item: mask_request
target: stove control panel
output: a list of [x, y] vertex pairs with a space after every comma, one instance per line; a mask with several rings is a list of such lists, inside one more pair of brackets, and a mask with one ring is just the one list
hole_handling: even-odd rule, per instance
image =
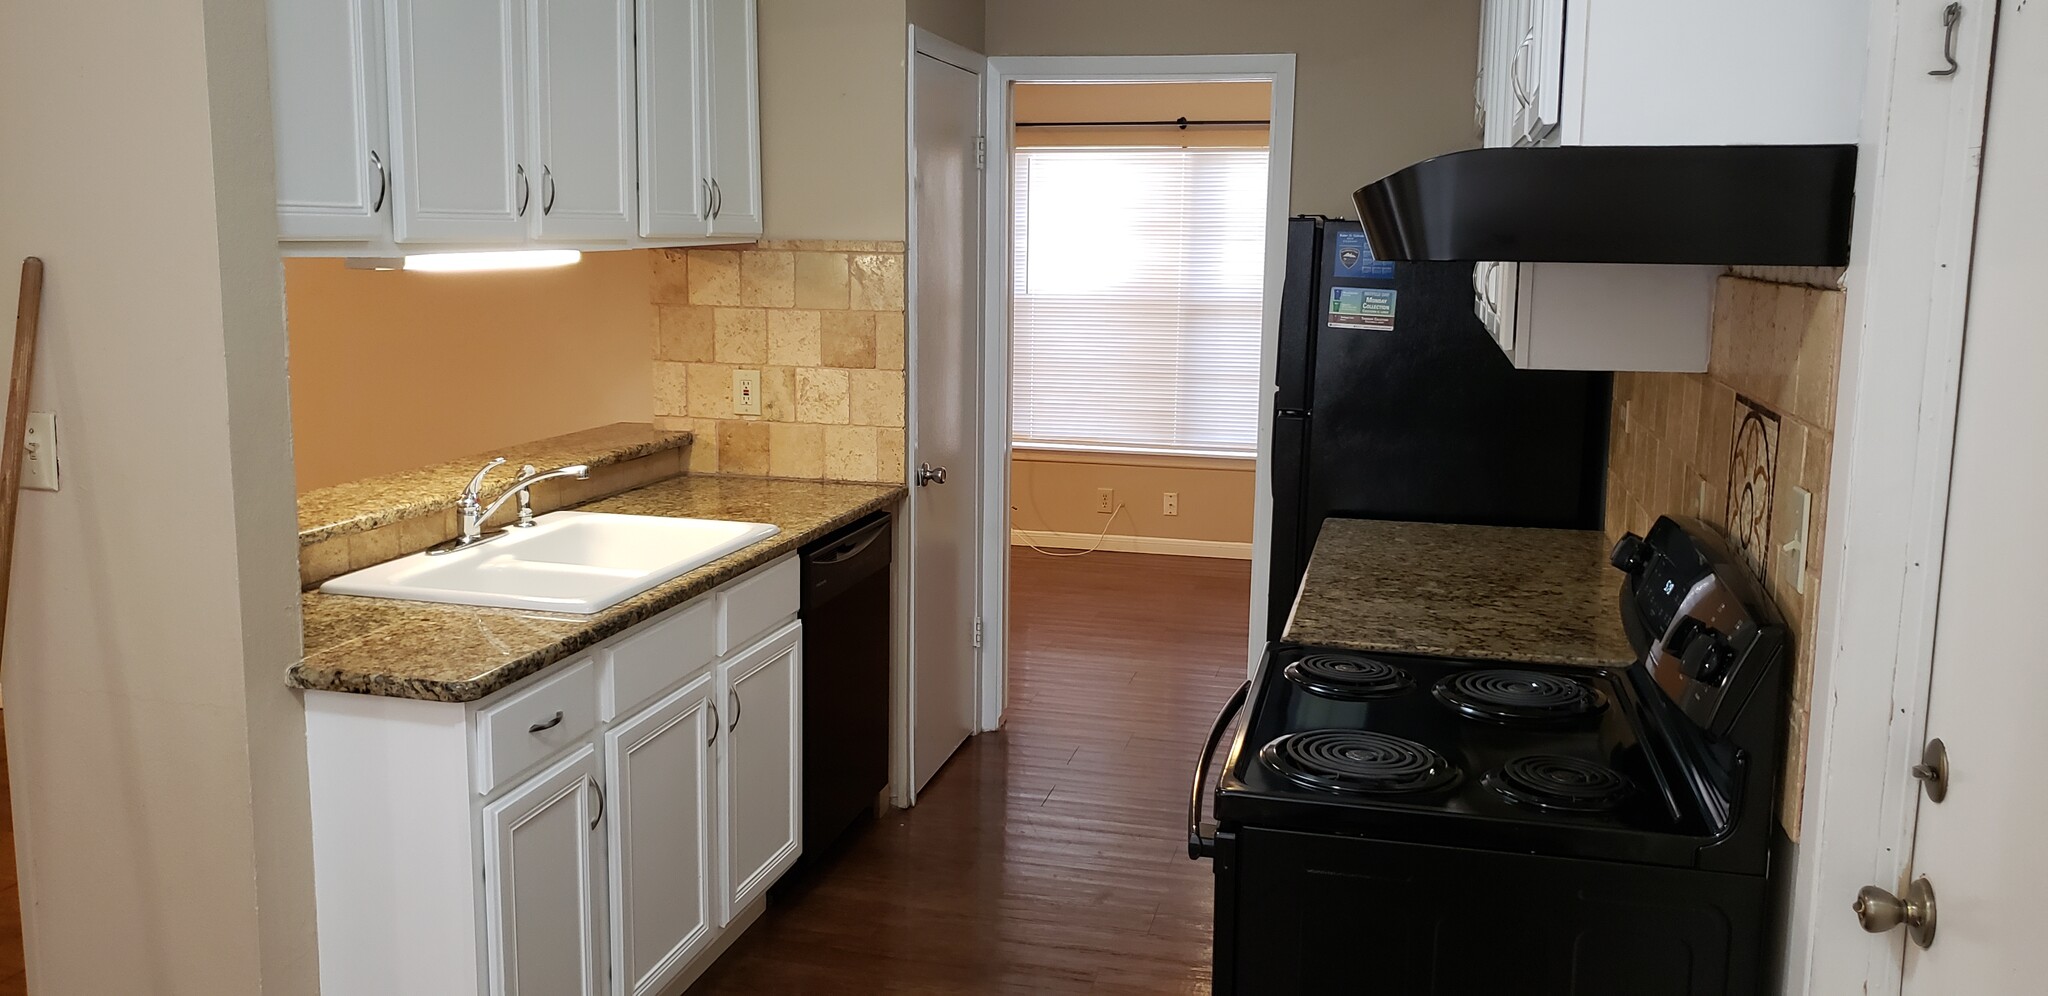
[[1643, 667], [1655, 686], [1700, 728], [1716, 739], [1728, 733], [1761, 680], [1773, 675], [1783, 640], [1776, 612], [1753, 577], [1712, 527], [1701, 521], [1661, 517], [1646, 537], [1626, 536], [1616, 547], [1612, 559], [1630, 575], [1625, 609], [1650, 640]]

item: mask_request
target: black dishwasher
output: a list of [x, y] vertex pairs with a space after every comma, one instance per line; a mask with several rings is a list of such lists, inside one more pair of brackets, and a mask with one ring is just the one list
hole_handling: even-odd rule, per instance
[[892, 529], [890, 512], [878, 512], [801, 550], [803, 650], [803, 852], [807, 863], [823, 857], [831, 846], [861, 815], [871, 811], [888, 783], [892, 601]]

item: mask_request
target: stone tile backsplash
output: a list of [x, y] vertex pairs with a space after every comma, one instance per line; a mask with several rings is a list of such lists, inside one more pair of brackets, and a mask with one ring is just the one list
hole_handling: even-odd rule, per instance
[[[1793, 652], [1781, 818], [1788, 835], [1798, 840], [1819, 587], [1822, 582], [1825, 522], [1845, 293], [1809, 282], [1779, 283], [1728, 275], [1720, 280], [1714, 303], [1709, 370], [1704, 374], [1624, 373], [1616, 375], [1607, 484], [1607, 533], [1644, 532], [1659, 514], [1695, 515], [1718, 526], [1739, 546], [1755, 552], [1766, 588], [1792, 630]], [[1807, 544], [1803, 552], [1783, 549], [1796, 533], [1801, 491], [1811, 495]]]
[[[905, 246], [896, 242], [778, 241], [737, 248], [668, 250], [652, 253], [651, 293], [658, 315], [654, 337], [653, 410], [658, 426], [695, 432], [689, 467], [694, 472], [832, 480], [896, 482], [903, 479], [905, 406]], [[731, 383], [736, 369], [761, 371], [760, 416], [734, 415]]]

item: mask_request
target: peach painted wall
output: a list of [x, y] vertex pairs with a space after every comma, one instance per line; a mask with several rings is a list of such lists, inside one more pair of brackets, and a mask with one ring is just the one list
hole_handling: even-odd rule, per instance
[[621, 421], [647, 421], [651, 416], [650, 368], [654, 310], [647, 295], [652, 253], [645, 251], [587, 253], [579, 264], [559, 269], [491, 274], [452, 274], [349, 270], [340, 259], [292, 259], [285, 262], [293, 434], [298, 490], [306, 490], [434, 463], [468, 453]]
[[[1252, 460], [1097, 455], [1020, 449], [1013, 452], [1011, 481], [1012, 529], [1095, 535], [1107, 524], [1110, 536], [1197, 540], [1249, 544], [1253, 537], [1254, 472]], [[1115, 501], [1125, 507], [1112, 521], [1097, 509], [1097, 488], [1112, 488]], [[1178, 494], [1178, 515], [1166, 517], [1161, 510], [1165, 491]]]

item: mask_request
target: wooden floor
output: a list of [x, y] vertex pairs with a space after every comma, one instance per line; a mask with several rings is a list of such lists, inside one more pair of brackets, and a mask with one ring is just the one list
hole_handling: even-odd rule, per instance
[[987, 993], [1192, 994], [1209, 992], [1212, 875], [1185, 853], [1185, 806], [1193, 765], [1213, 715], [1244, 676], [1249, 563], [1112, 553], [1056, 560], [1023, 549], [1013, 559], [1011, 688], [1006, 728], [971, 740], [928, 786], [914, 810], [895, 812], [859, 832], [821, 873], [804, 878], [691, 990], [691, 994]]

